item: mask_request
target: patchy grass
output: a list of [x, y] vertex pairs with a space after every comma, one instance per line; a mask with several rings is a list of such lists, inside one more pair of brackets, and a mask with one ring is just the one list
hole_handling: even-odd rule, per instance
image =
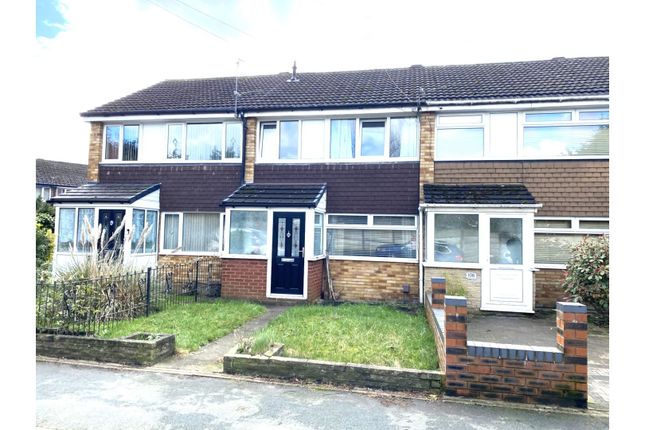
[[283, 355], [292, 357], [388, 366], [401, 368], [434, 369], [438, 367], [434, 338], [422, 312], [411, 314], [386, 305], [345, 304], [337, 306], [305, 305], [293, 307], [282, 314], [257, 334], [250, 343], [250, 352], [255, 354], [265, 352], [271, 344], [278, 342], [285, 345]]
[[165, 333], [176, 335], [176, 347], [178, 352], [191, 352], [212, 341], [224, 336], [248, 321], [264, 313], [267, 309], [262, 305], [241, 301], [221, 299], [210, 303], [198, 303], [175, 305], [163, 311], [153, 314], [148, 317], [142, 317], [127, 321], [118, 321], [107, 331], [101, 334], [101, 337], [114, 338], [129, 335], [136, 332]]

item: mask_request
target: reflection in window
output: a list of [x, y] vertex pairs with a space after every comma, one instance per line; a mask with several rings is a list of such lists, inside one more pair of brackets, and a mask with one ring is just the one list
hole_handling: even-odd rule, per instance
[[80, 253], [85, 253], [90, 252], [91, 248], [92, 231], [94, 224], [94, 208], [78, 208], [77, 225], [76, 250]]
[[355, 119], [347, 119], [345, 120], [331, 120], [330, 158], [335, 159], [344, 159], [355, 158], [355, 145], [356, 123]]
[[178, 159], [182, 158], [183, 138], [183, 126], [180, 124], [173, 124], [168, 126], [167, 159]]
[[266, 250], [267, 238], [266, 234], [267, 224], [267, 211], [255, 211], [231, 210], [229, 248], [229, 252], [233, 254], [258, 255], [266, 255]]
[[186, 149], [186, 160], [221, 160], [222, 156], [221, 147], [222, 149], [222, 124], [187, 124]]
[[390, 157], [415, 157], [417, 154], [417, 122], [415, 118], [392, 118], [390, 121]]
[[479, 217], [475, 214], [435, 214], [434, 237], [434, 261], [439, 262], [454, 262], [475, 263], [479, 263]]
[[226, 123], [226, 137], [225, 158], [240, 158], [241, 156], [242, 134], [243, 132], [241, 123]]
[[155, 211], [147, 211], [146, 216], [146, 223], [149, 227], [145, 241], [144, 245], [146, 253], [155, 252], [157, 251], [156, 243], [157, 245], [157, 221], [158, 213]]
[[138, 158], [139, 134], [139, 128], [136, 124], [135, 126], [129, 125], [123, 127], [123, 161], [136, 161]]
[[524, 147], [523, 154], [526, 156], [534, 156], [538, 157], [551, 156], [573, 156], [596, 155], [608, 155], [609, 135], [609, 125], [582, 125], [580, 126], [546, 126], [542, 127], [532, 126], [524, 128]]
[[118, 154], [120, 138], [120, 126], [112, 126], [108, 125], [106, 128], [106, 139], [105, 154], [104, 158], [107, 160], [118, 159]]
[[349, 224], [366, 225], [368, 222], [368, 217], [365, 215], [330, 215], [328, 220], [330, 224]]
[[534, 237], [535, 243], [535, 263], [542, 264], [566, 264], [570, 260], [572, 248], [581, 241], [584, 236], [579, 234], [550, 234], [536, 233]]
[[556, 112], [552, 113], [526, 113], [526, 122], [542, 122], [565, 121], [571, 121], [572, 117], [572, 112]]
[[280, 121], [280, 135], [279, 158], [282, 159], [298, 159], [298, 121]]
[[74, 238], [75, 214], [75, 209], [71, 208], [61, 208], [59, 211], [58, 238], [58, 252], [71, 252], [73, 244]]
[[452, 129], [438, 129], [436, 143], [436, 159], [468, 159], [479, 158], [484, 155], [484, 128], [463, 128], [461, 129], [456, 128]]
[[179, 240], [178, 236], [179, 232], [179, 214], [166, 214], [164, 217], [164, 235], [163, 249], [174, 249], [178, 248], [179, 244]]
[[144, 253], [144, 241], [142, 240], [142, 236], [145, 226], [145, 210], [140, 210], [134, 209], [133, 212], [132, 228], [133, 230], [131, 241], [131, 249], [133, 253]]
[[609, 118], [609, 111], [583, 111], [585, 112], [580, 112], [579, 115], [580, 120], [608, 120]]
[[366, 121], [361, 123], [361, 156], [384, 156], [385, 140], [385, 121]]
[[278, 152], [277, 127], [275, 123], [262, 123], [261, 128], [260, 149], [261, 157], [265, 159], [273, 159], [277, 158]]
[[518, 218], [490, 218], [490, 253], [491, 257], [490, 264], [522, 264], [523, 259], [522, 252], [522, 219]]
[[327, 245], [330, 255], [341, 256], [358, 256], [392, 258], [416, 258], [416, 231], [412, 230], [380, 230], [358, 229], [338, 229], [327, 227]]

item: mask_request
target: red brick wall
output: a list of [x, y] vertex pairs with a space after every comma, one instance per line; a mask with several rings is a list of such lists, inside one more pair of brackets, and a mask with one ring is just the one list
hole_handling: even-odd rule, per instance
[[609, 160], [573, 160], [531, 161], [509, 161], [435, 162], [434, 169], [434, 182], [439, 184], [496, 183], [523, 183], [543, 207], [537, 211], [537, 216], [588, 216], [607, 217], [609, 213]]
[[[373, 261], [345, 260], [330, 260], [330, 269], [333, 289], [342, 301], [398, 301], [409, 300], [416, 303], [419, 297], [418, 264], [414, 263], [408, 263]], [[403, 284], [409, 284], [410, 292], [406, 297], [402, 292]]]
[[308, 273], [307, 296], [307, 302], [314, 302], [320, 299], [322, 291], [323, 283], [323, 279], [324, 261], [325, 260], [321, 259], [316, 261], [312, 261], [308, 263]]
[[540, 269], [539, 271], [534, 273], [535, 279], [535, 309], [552, 309], [556, 307], [556, 302], [565, 300], [566, 294], [562, 286], [565, 275], [565, 271], [556, 269]]
[[267, 260], [243, 259], [222, 259], [221, 269], [222, 275], [222, 297], [231, 298], [258, 300], [262, 301], [266, 300], [266, 288]]
[[[426, 314], [435, 334], [440, 364], [446, 373], [446, 395], [536, 404], [548, 404], [566, 406], [587, 407], [587, 314], [585, 305], [558, 302], [556, 318], [557, 331], [555, 348], [549, 348], [476, 342], [469, 342], [467, 332], [468, 311], [465, 297], [446, 296], [443, 303], [444, 317], [443, 341], [433, 309], [441, 300], [441, 292], [427, 294], [424, 302]], [[442, 284], [433, 282], [432, 287], [445, 288]]]

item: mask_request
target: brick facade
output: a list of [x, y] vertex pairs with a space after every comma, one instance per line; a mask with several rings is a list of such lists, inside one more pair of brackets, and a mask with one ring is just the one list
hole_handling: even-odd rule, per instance
[[266, 300], [266, 288], [267, 260], [245, 259], [231, 259], [227, 258], [222, 260], [222, 297], [228, 298], [247, 299], [261, 301]]
[[[330, 260], [330, 271], [334, 290], [342, 301], [394, 301], [409, 300], [416, 303], [418, 299], [418, 286], [419, 282], [418, 273], [418, 265], [414, 263], [403, 263], [345, 260]], [[410, 293], [406, 295], [401, 291], [404, 284], [410, 285]]]
[[482, 183], [523, 183], [543, 207], [538, 210], [536, 216], [544, 216], [609, 217], [609, 160], [553, 160], [545, 161], [529, 160], [527, 161], [484, 161], [452, 162], [435, 162], [434, 171], [434, 183], [453, 184]]
[[246, 118], [246, 148], [244, 171], [244, 183], [254, 183], [254, 175], [256, 156], [256, 144], [257, 122], [257, 118]]
[[320, 299], [322, 294], [324, 279], [324, 262], [323, 258], [318, 260], [308, 262], [308, 270], [307, 274], [308, 278], [307, 283], [307, 302], [314, 302]]
[[551, 309], [555, 308], [557, 302], [565, 300], [567, 296], [562, 286], [565, 276], [565, 271], [556, 269], [541, 269], [537, 272], [534, 272], [535, 280], [535, 309]]
[[103, 136], [103, 123], [99, 122], [90, 122], [90, 137], [88, 158], [87, 177], [88, 181], [99, 181], [99, 164], [102, 158]]
[[423, 189], [423, 183], [434, 183], [434, 165], [435, 139], [435, 127], [436, 115], [431, 112], [425, 112], [420, 114], [420, 128], [419, 177], [419, 202], [424, 202]]
[[[463, 295], [467, 297], [469, 310], [474, 311], [479, 311], [481, 304], [481, 269], [438, 268], [424, 267], [424, 291], [431, 291], [432, 287], [432, 278], [445, 278], [448, 290], [446, 294], [451, 295]], [[466, 279], [466, 273], [473, 273], [476, 275], [475, 279]]]
[[[468, 341], [467, 327], [468, 321], [467, 303], [465, 297], [445, 296], [441, 304], [441, 293], [427, 294], [425, 300], [426, 314], [435, 334], [439, 357], [443, 354], [444, 358], [439, 360], [446, 373], [446, 395], [525, 403], [583, 407], [587, 407], [587, 311], [585, 305], [558, 302], [557, 306], [556, 323], [557, 330], [556, 347], [550, 348]], [[445, 284], [436, 279], [432, 286], [445, 291]]]

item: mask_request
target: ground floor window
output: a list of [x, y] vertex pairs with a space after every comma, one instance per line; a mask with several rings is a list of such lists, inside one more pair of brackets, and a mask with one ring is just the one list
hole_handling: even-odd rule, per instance
[[434, 225], [434, 261], [445, 262], [470, 263], [479, 263], [479, 215], [475, 214], [435, 214]]
[[535, 220], [535, 263], [539, 265], [566, 265], [570, 259], [572, 249], [586, 236], [609, 234], [609, 221], [605, 219], [556, 218], [540, 218]]
[[231, 210], [230, 219], [229, 253], [243, 255], [267, 255], [267, 211], [235, 210]]
[[138, 209], [133, 209], [132, 230], [131, 249], [133, 253], [153, 253], [157, 251], [157, 221], [158, 215], [157, 211]]
[[327, 246], [329, 254], [335, 256], [416, 259], [417, 253], [416, 237], [417, 233], [415, 216], [367, 215], [342, 215], [330, 214], [327, 219]]
[[318, 256], [323, 254], [323, 246], [322, 241], [323, 243], [324, 215], [321, 213], [315, 213], [314, 220], [314, 256]]
[[57, 236], [57, 251], [65, 253], [70, 252], [85, 253], [90, 252], [92, 237], [91, 237], [94, 226], [94, 208], [59, 208], [59, 214]]
[[220, 213], [164, 213], [163, 220], [162, 250], [167, 251], [194, 253], [214, 253], [220, 250]]

